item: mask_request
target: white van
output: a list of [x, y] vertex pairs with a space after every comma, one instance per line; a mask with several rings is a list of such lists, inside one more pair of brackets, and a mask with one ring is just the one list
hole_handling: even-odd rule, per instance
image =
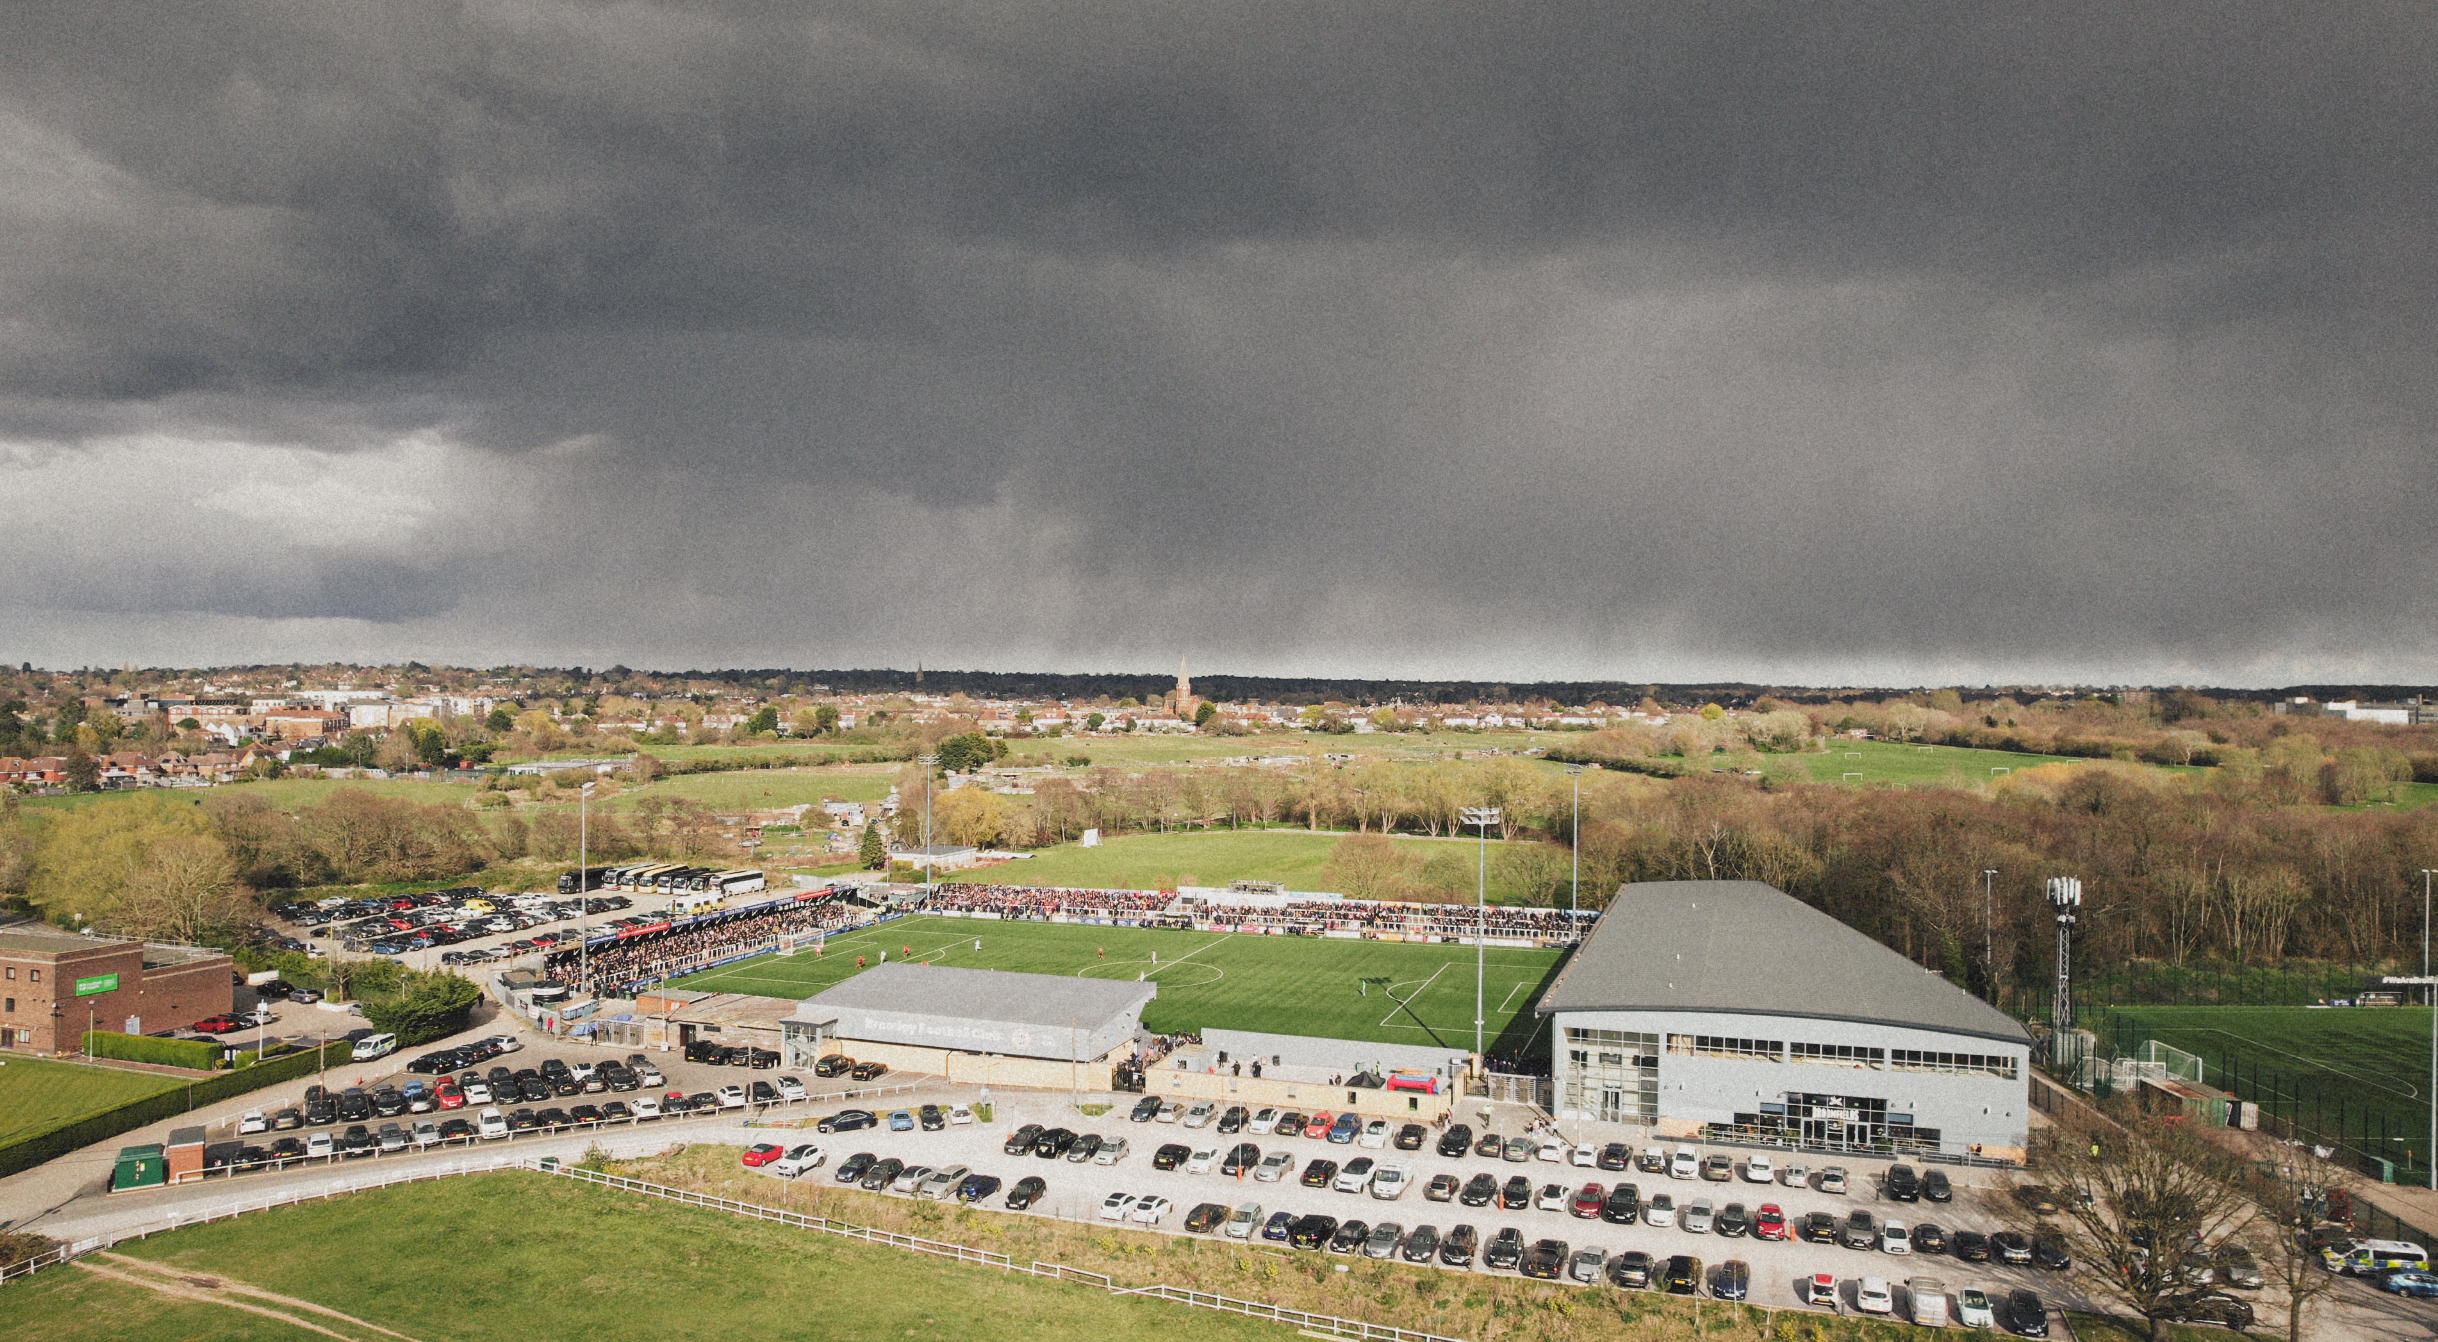
[[2322, 1253], [2329, 1269], [2348, 1275], [2372, 1275], [2393, 1269], [2428, 1270], [2427, 1253], [2422, 1246], [2407, 1242], [2373, 1239], [2353, 1241], [2351, 1247], [2340, 1255], [2333, 1245]]
[[396, 1051], [398, 1044], [396, 1035], [388, 1033], [376, 1033], [357, 1041], [351, 1052], [351, 1060], [360, 1062], [374, 1060]]

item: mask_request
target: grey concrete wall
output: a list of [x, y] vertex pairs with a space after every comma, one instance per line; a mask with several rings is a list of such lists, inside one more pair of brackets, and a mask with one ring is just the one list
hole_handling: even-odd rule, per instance
[[1407, 1069], [1452, 1076], [1462, 1071], [1467, 1049], [1409, 1045], [1207, 1028], [1202, 1033], [1204, 1052], [1225, 1052], [1230, 1061], [1260, 1059], [1266, 1067], [1274, 1064], [1350, 1074], [1384, 1066], [1390, 1070]]

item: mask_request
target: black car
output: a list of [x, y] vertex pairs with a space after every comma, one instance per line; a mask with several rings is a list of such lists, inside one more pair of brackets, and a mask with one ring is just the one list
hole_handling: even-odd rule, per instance
[[1751, 1272], [1750, 1266], [1742, 1260], [1729, 1260], [1719, 1265], [1711, 1280], [1711, 1291], [1714, 1298], [1731, 1301], [1741, 1301], [1747, 1298], [1750, 1290]]
[[858, 1183], [865, 1191], [879, 1191], [887, 1189], [906, 1168], [904, 1162], [893, 1157], [880, 1160], [869, 1167]]
[[443, 1121], [436, 1131], [443, 1142], [468, 1141], [474, 1138], [477, 1130], [473, 1122], [463, 1117], [453, 1117]]
[[1838, 1236], [1837, 1222], [1833, 1213], [1816, 1211], [1805, 1215], [1798, 1225], [1797, 1234], [1803, 1242], [1819, 1244], [1832, 1244], [1837, 1242]]
[[[918, 1112], [918, 1121], [922, 1131], [942, 1131], [947, 1125], [946, 1112], [936, 1103], [928, 1103], [921, 1106]], [[758, 1089], [769, 1089], [768, 1083], [757, 1081], [753, 1085]]]
[[294, 1137], [283, 1137], [274, 1141], [268, 1149], [268, 1154], [271, 1160], [282, 1165], [291, 1160], [301, 1159], [306, 1156], [307, 1150], [302, 1140]]
[[856, 1060], [841, 1054], [831, 1054], [819, 1059], [812, 1070], [814, 1075], [821, 1078], [832, 1078], [844, 1074], [856, 1065]]
[[337, 1144], [340, 1154], [347, 1158], [359, 1158], [373, 1155], [377, 1147], [377, 1141], [366, 1125], [360, 1123], [349, 1126], [342, 1135]]
[[1436, 1147], [1437, 1154], [1444, 1158], [1455, 1158], [1465, 1156], [1472, 1146], [1472, 1131], [1468, 1125], [1459, 1123], [1451, 1126], [1441, 1137]]
[[2010, 1330], [2020, 1336], [2042, 1338], [2049, 1337], [2047, 1314], [2044, 1302], [2034, 1291], [2019, 1289], [2010, 1293], [2007, 1299], [2005, 1321]]
[[1500, 1208], [1504, 1210], [1529, 1209], [1533, 1190], [1529, 1179], [1521, 1175], [1516, 1175], [1509, 1178], [1501, 1188], [1498, 1200]]
[[1474, 1175], [1463, 1187], [1459, 1195], [1459, 1200], [1465, 1207], [1480, 1207], [1488, 1205], [1497, 1195], [1499, 1184], [1495, 1176], [1485, 1171]]
[[1105, 1144], [1113, 1145], [1096, 1134], [1085, 1133], [1079, 1135], [1065, 1154], [1065, 1159], [1072, 1163], [1084, 1163], [1094, 1158]]
[[1923, 1175], [1920, 1188], [1921, 1196], [1934, 1203], [1945, 1203], [1951, 1201], [1953, 1193], [1949, 1178], [1943, 1171], [1930, 1170]]
[[1396, 1149], [1408, 1151], [1420, 1150], [1428, 1134], [1421, 1124], [1408, 1122], [1401, 1127], [1392, 1141]]
[[1712, 1225], [1713, 1233], [1728, 1237], [1742, 1237], [1749, 1234], [1752, 1222], [1747, 1210], [1742, 1203], [1729, 1203], [1717, 1213]]
[[1218, 1170], [1222, 1176], [1231, 1177], [1250, 1172], [1258, 1167], [1263, 1154], [1257, 1145], [1248, 1142], [1235, 1145], [1224, 1158]]
[[1249, 1119], [1248, 1110], [1243, 1106], [1231, 1106], [1222, 1115], [1216, 1125], [1216, 1132], [1221, 1135], [1231, 1135], [1241, 1132]]
[[1979, 1232], [1967, 1230], [1954, 1231], [1950, 1248], [1953, 1255], [1961, 1261], [1974, 1262], [1987, 1262], [1992, 1252], [1987, 1236]]
[[572, 1126], [574, 1121], [569, 1113], [557, 1107], [549, 1107], [541, 1110], [536, 1116], [539, 1125], [546, 1129], [554, 1129]]
[[2069, 1270], [2072, 1265], [2070, 1254], [2063, 1240], [2055, 1235], [2042, 1234], [2034, 1237], [2031, 1247], [2031, 1258], [2034, 1265], [2044, 1270], [2059, 1271]]
[[1037, 1124], [1025, 1124], [1008, 1137], [1003, 1146], [1003, 1155], [1017, 1155], [1030, 1151], [1044, 1130], [1043, 1125]]
[[626, 1122], [633, 1118], [632, 1110], [623, 1102], [614, 1100], [600, 1107], [603, 1121], [612, 1122]]
[[1331, 1237], [1326, 1249], [1333, 1254], [1351, 1254], [1358, 1251], [1370, 1235], [1370, 1226], [1363, 1221], [1350, 1219], [1341, 1223]]
[[878, 1158], [873, 1152], [863, 1152], [852, 1155], [842, 1162], [834, 1173], [835, 1181], [842, 1183], [855, 1183], [863, 1177]]
[[1156, 1118], [1162, 1103], [1157, 1097], [1146, 1096], [1133, 1107], [1129, 1114], [1129, 1120], [1138, 1123], [1147, 1123]]
[[2176, 1299], [2168, 1303], [2169, 1311], [2165, 1317], [2178, 1322], [2213, 1324], [2240, 1331], [2250, 1328], [2255, 1320], [2255, 1308], [2244, 1300], [2218, 1292], [2209, 1292]]
[[1153, 1169], [1160, 1171], [1169, 1171], [1177, 1169], [1191, 1154], [1191, 1148], [1182, 1144], [1171, 1143], [1162, 1145], [1155, 1150], [1152, 1162]]
[[1435, 1226], [1421, 1225], [1408, 1234], [1400, 1251], [1400, 1256], [1404, 1262], [1412, 1264], [1426, 1264], [1432, 1261], [1438, 1251], [1438, 1232]]
[[603, 1111], [597, 1106], [586, 1104], [573, 1107], [569, 1112], [569, 1116], [576, 1124], [596, 1124], [602, 1122], [604, 1118]]
[[528, 1131], [535, 1129], [539, 1124], [534, 1110], [527, 1107], [518, 1107], [505, 1115], [505, 1122], [511, 1132]]
[[1036, 1140], [1033, 1150], [1035, 1157], [1043, 1159], [1057, 1159], [1073, 1146], [1078, 1134], [1062, 1127], [1045, 1130]]
[[1613, 1285], [1627, 1289], [1648, 1289], [1652, 1284], [1654, 1261], [1652, 1255], [1637, 1249], [1620, 1254], [1609, 1261], [1607, 1276]]
[[879, 1123], [877, 1115], [867, 1110], [849, 1109], [819, 1120], [816, 1124], [816, 1131], [823, 1133], [842, 1133], [877, 1127]]
[[1629, 1225], [1637, 1221], [1640, 1214], [1640, 1201], [1638, 1185], [1622, 1181], [1610, 1190], [1600, 1209], [1600, 1219], [1614, 1224]]
[[1570, 1248], [1566, 1242], [1550, 1239], [1542, 1239], [1534, 1242], [1522, 1257], [1519, 1267], [1521, 1274], [1527, 1277], [1545, 1280], [1556, 1280], [1565, 1269], [1570, 1255]]
[[1451, 1228], [1440, 1247], [1439, 1258], [1442, 1265], [1454, 1267], [1470, 1267], [1478, 1248], [1478, 1235], [1474, 1227], [1468, 1224], [1460, 1224]]
[[1308, 1250], [1319, 1250], [1336, 1231], [1338, 1223], [1335, 1217], [1314, 1213], [1297, 1218], [1289, 1227], [1288, 1242], [1291, 1247]]
[[779, 1102], [779, 1096], [774, 1086], [769, 1082], [757, 1079], [752, 1082], [748, 1089], [748, 1100], [750, 1104], [763, 1105], [775, 1104]]
[[1674, 1255], [1669, 1258], [1661, 1276], [1663, 1290], [1668, 1294], [1692, 1296], [1697, 1295], [1705, 1273], [1700, 1259], [1686, 1255]]
[[1625, 1143], [1611, 1142], [1602, 1147], [1596, 1159], [1597, 1168], [1606, 1171], [1623, 1171], [1629, 1168], [1631, 1161], [1631, 1148]]
[[1327, 1188], [1333, 1185], [1338, 1175], [1339, 1167], [1336, 1161], [1315, 1158], [1307, 1163], [1300, 1178], [1301, 1185], [1308, 1188]]
[[370, 1097], [358, 1088], [348, 1088], [336, 1097], [335, 1108], [338, 1122], [359, 1123], [370, 1120], [373, 1116], [373, 1106]]
[[554, 1097], [561, 1098], [569, 1098], [585, 1093], [587, 1083], [568, 1072], [562, 1072], [546, 1078]]
[[780, 1055], [775, 1051], [748, 1047], [746, 1051], [746, 1065], [754, 1069], [775, 1069], [780, 1061]]
[[553, 1089], [546, 1080], [537, 1076], [530, 1076], [519, 1079], [516, 1083], [518, 1092], [517, 1098], [527, 1103], [544, 1103], [553, 1097]]
[[1911, 1167], [1903, 1164], [1896, 1164], [1889, 1167], [1882, 1180], [1882, 1195], [1891, 1201], [1918, 1202], [1921, 1193], [1919, 1177]]
[[995, 1194], [1003, 1184], [999, 1177], [983, 1174], [971, 1174], [957, 1188], [954, 1195], [959, 1202], [970, 1204], [977, 1203]]
[[875, 1061], [856, 1062], [850, 1070], [851, 1079], [862, 1081], [876, 1080], [888, 1071], [886, 1064]]
[[1513, 1270], [1520, 1264], [1524, 1251], [1524, 1242], [1520, 1231], [1513, 1227], [1503, 1227], [1495, 1234], [1483, 1250], [1482, 1259], [1484, 1266], [1493, 1270]]
[[1206, 1202], [1197, 1205], [1189, 1210], [1183, 1222], [1183, 1229], [1190, 1234], [1207, 1234], [1216, 1232], [1224, 1224], [1231, 1210], [1224, 1204]]
[[1046, 1193], [1046, 1182], [1038, 1176], [1029, 1176], [1018, 1181], [1009, 1193], [1003, 1204], [1007, 1209], [1018, 1210], [1026, 1209]]

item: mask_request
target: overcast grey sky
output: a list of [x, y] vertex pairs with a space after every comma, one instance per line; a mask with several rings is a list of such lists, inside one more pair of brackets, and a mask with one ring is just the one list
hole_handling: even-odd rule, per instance
[[668, 666], [1165, 667], [1268, 673], [1890, 682], [2438, 680], [2437, 10], [2428, 5], [1086, 4], [90, 4], [17, 2], [0, 10], [0, 658], [56, 665], [399, 658]]

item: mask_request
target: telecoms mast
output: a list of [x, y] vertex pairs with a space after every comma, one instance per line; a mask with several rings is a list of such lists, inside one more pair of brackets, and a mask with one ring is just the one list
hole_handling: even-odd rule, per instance
[[2070, 991], [2072, 938], [2082, 900], [2082, 883], [2076, 877], [2052, 877], [2045, 882], [2046, 897], [2056, 911], [2057, 940], [2055, 1001], [2053, 1011], [2054, 1030], [2062, 1032], [2071, 1027], [2072, 1005]]

